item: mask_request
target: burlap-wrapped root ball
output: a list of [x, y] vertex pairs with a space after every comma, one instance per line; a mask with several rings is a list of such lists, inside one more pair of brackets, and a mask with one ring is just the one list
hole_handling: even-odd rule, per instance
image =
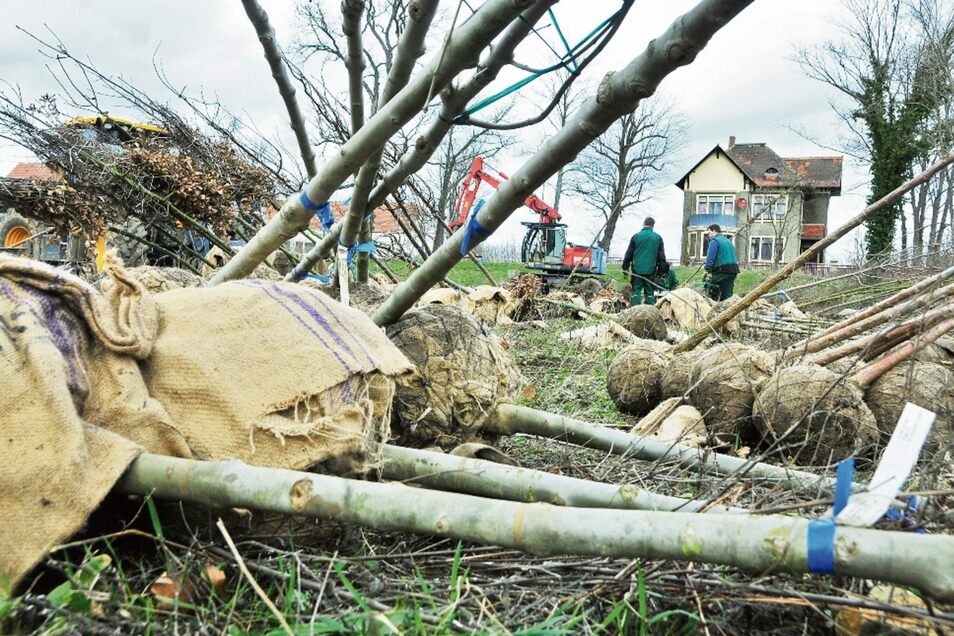
[[770, 355], [754, 347], [735, 343], [716, 345], [698, 355], [689, 375], [689, 402], [704, 415], [709, 433], [722, 443], [734, 443], [737, 436], [741, 436], [744, 441], [749, 441], [756, 433], [751, 417], [756, 392], [763, 381], [775, 371], [774, 360]]
[[513, 402], [519, 393], [523, 378], [495, 334], [461, 309], [455, 306], [429, 305], [406, 313], [400, 320], [387, 328], [387, 336], [416, 366], [416, 371], [397, 379], [397, 389], [393, 407], [395, 420], [392, 432], [404, 443], [414, 445], [434, 443], [441, 445], [454, 445], [479, 438], [479, 432], [499, 403]]
[[639, 338], [658, 340], [665, 340], [667, 332], [665, 321], [661, 312], [655, 306], [645, 305], [637, 305], [626, 309], [619, 314], [617, 321], [624, 327]]
[[661, 378], [661, 397], [665, 399], [684, 395], [691, 386], [690, 379], [691, 371], [700, 354], [695, 351], [688, 351], [674, 355], [663, 372]]
[[[173, 267], [163, 267], [144, 265], [124, 270], [128, 275], [141, 283], [152, 294], [178, 289], [202, 286], [204, 282], [201, 277], [187, 270]], [[104, 284], [108, 284], [109, 278], [105, 276], [96, 283], [101, 290]]]
[[753, 411], [756, 425], [766, 441], [774, 442], [784, 437], [779, 446], [780, 452], [802, 464], [820, 464], [843, 459], [855, 453], [869, 451], [877, 445], [879, 436], [875, 418], [864, 402], [861, 388], [854, 382], [818, 365], [800, 365], [781, 369], [765, 381], [757, 395]]
[[637, 415], [647, 414], [661, 399], [660, 379], [671, 357], [671, 348], [668, 344], [654, 340], [639, 339], [639, 341], [623, 349], [617, 356], [609, 367], [607, 375], [607, 385], [608, 393], [621, 412]]
[[874, 382], [867, 390], [865, 400], [877, 422], [883, 442], [890, 437], [906, 403], [910, 402], [936, 413], [936, 418], [925, 446], [925, 451], [930, 453], [945, 449], [954, 443], [954, 374], [940, 364], [908, 361], [889, 370]]

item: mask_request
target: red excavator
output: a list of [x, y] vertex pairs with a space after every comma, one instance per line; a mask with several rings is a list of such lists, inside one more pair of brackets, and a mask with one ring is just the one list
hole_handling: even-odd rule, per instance
[[[522, 222], [528, 229], [521, 246], [521, 260], [528, 268], [541, 271], [549, 284], [561, 284], [570, 274], [601, 275], [606, 274], [606, 251], [597, 247], [575, 245], [566, 241], [566, 224], [560, 222], [561, 216], [558, 210], [535, 195], [530, 194], [523, 203], [540, 216], [537, 222]], [[477, 193], [481, 183], [486, 183], [496, 189], [509, 178], [506, 174], [485, 166], [483, 158], [478, 156], [473, 160], [459, 196], [455, 205], [456, 219], [449, 224], [453, 230], [466, 224], [474, 206]]]

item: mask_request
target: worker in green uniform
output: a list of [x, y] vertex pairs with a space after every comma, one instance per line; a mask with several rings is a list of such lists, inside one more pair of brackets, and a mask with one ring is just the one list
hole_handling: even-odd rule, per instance
[[717, 224], [708, 225], [709, 244], [704, 268], [709, 278], [707, 287], [708, 295], [714, 300], [719, 301], [724, 300], [732, 296], [734, 288], [734, 282], [739, 271], [735, 248], [732, 242], [721, 233], [721, 227]]
[[654, 294], [652, 280], [656, 277], [657, 269], [666, 261], [662, 237], [654, 231], [655, 220], [651, 217], [646, 217], [642, 229], [632, 236], [623, 258], [622, 269], [624, 276], [631, 272], [630, 279], [632, 287], [631, 304], [636, 305], [643, 304], [654, 305], [656, 301]]

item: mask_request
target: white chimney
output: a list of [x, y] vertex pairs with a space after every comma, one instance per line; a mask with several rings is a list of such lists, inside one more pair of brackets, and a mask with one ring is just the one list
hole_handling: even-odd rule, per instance
[[736, 138], [735, 136], [729, 136], [727, 149], [731, 149], [735, 146]]

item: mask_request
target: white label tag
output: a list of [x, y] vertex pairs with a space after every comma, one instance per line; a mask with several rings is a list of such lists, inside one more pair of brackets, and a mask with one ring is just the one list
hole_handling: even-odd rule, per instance
[[337, 263], [336, 265], [339, 279], [340, 303], [346, 306], [350, 306], [349, 281], [349, 268], [347, 258], [347, 248], [341, 245], [337, 246]]
[[916, 463], [922, 447], [936, 417], [934, 413], [908, 402], [904, 409], [866, 492], [856, 494], [851, 496], [846, 507], [836, 516], [836, 523], [840, 525], [860, 527], [867, 527], [872, 525], [885, 515]]

